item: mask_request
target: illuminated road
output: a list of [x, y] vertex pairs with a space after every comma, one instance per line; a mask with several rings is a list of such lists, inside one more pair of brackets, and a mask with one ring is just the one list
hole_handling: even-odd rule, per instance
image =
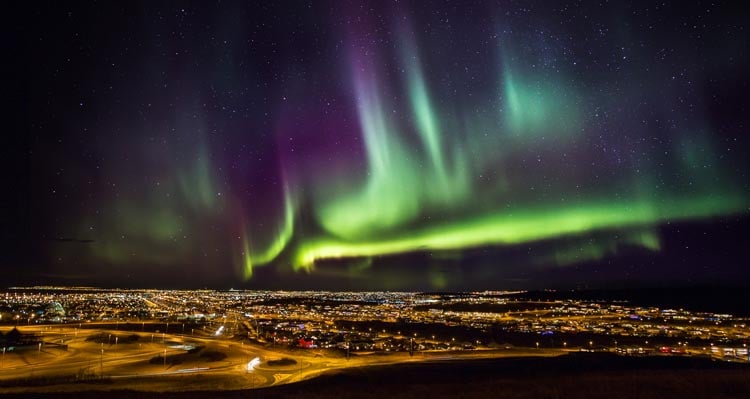
[[[299, 382], [334, 370], [409, 362], [428, 362], [516, 356], [555, 356], [566, 352], [559, 350], [485, 350], [446, 352], [417, 352], [412, 356], [405, 352], [390, 353], [386, 355], [354, 355], [349, 358], [325, 356], [325, 352], [316, 350], [279, 351], [239, 342], [223, 335], [192, 336], [157, 333], [137, 333], [140, 337], [137, 343], [116, 343], [118, 338], [135, 333], [113, 330], [97, 330], [95, 323], [84, 330], [69, 326], [38, 326], [18, 327], [22, 332], [39, 334], [48, 344], [61, 342], [67, 345], [67, 350], [49, 345], [6, 354], [3, 359], [0, 380], [6, 380], [79, 376], [82, 380], [92, 380], [104, 376], [122, 389], [153, 390], [178, 390], [215, 389], [217, 385], [225, 389], [250, 389]], [[226, 357], [213, 361], [198, 354], [190, 356], [182, 344], [203, 347], [201, 353], [223, 353]], [[10, 388], [10, 391], [41, 391], [59, 389], [50, 385], [30, 388]], [[268, 360], [293, 359], [287, 366], [270, 366]], [[87, 339], [100, 334], [107, 335], [109, 343], [97, 343]], [[248, 361], [259, 358], [259, 363], [248, 372]], [[99, 389], [95, 385], [79, 384], [77, 389]], [[170, 364], [173, 356], [184, 356], [180, 364]], [[201, 379], [184, 380], [185, 375], [202, 375]], [[160, 361], [166, 353], [167, 362]]]
[[[0, 371], [0, 380], [51, 378], [62, 378], [62, 382], [85, 381], [63, 386], [69, 390], [102, 389], [102, 385], [84, 383], [103, 377], [109, 379], [119, 389], [154, 391], [218, 389], [250, 389], [292, 383], [312, 378], [336, 370], [411, 362], [439, 362], [508, 357], [541, 356], [558, 356], [578, 349], [522, 348], [456, 351], [416, 351], [412, 357], [406, 352], [359, 354], [346, 358], [339, 353], [322, 350], [279, 350], [240, 342], [223, 331], [236, 331], [228, 321], [224, 330], [219, 323], [198, 335], [135, 332], [98, 329], [95, 322], [82, 329], [69, 326], [30, 326], [18, 328], [25, 334], [32, 333], [42, 336], [47, 345], [5, 354]], [[61, 386], [43, 386], [8, 388], [7, 392], [33, 391], [38, 392], [60, 390]], [[136, 342], [117, 341], [133, 334], [140, 336]], [[189, 354], [187, 347], [197, 347], [202, 349]], [[100, 340], [107, 336], [106, 342], [99, 343], [92, 341], [98, 336]], [[56, 343], [64, 343], [68, 349], [54, 347]], [[251, 371], [247, 364], [256, 358]], [[183, 378], [197, 375], [202, 378]], [[285, 359], [276, 363], [268, 361]]]

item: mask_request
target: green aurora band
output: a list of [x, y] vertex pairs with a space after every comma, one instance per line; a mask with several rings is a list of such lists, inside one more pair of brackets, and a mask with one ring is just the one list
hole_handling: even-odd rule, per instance
[[265, 265], [277, 258], [289, 243], [294, 233], [294, 215], [295, 217], [294, 203], [287, 190], [285, 190], [284, 205], [284, 219], [278, 233], [271, 244], [262, 252], [253, 253], [251, 249], [249, 240], [246, 237], [243, 241], [242, 256], [241, 265], [242, 263], [243, 278], [248, 279], [252, 277], [254, 265]]
[[[734, 212], [745, 204], [741, 198], [710, 198], [686, 200], [675, 198], [664, 201], [663, 207], [646, 202], [613, 203], [607, 200], [581, 207], [528, 209], [510, 214], [505, 212], [422, 230], [410, 232], [402, 237], [368, 242], [355, 242], [332, 239], [312, 240], [300, 246], [294, 258], [296, 268], [309, 268], [318, 260], [323, 259], [388, 255], [420, 250], [449, 250], [501, 244], [514, 244], [537, 241], [561, 236], [581, 234], [603, 229], [624, 228], [655, 225], [661, 222], [700, 218]], [[628, 241], [629, 244], [637, 243], [646, 248], [655, 250], [659, 248], [658, 239], [647, 233], [641, 239]], [[600, 258], [608, 250], [602, 249], [583, 259]]]
[[[317, 265], [333, 259], [340, 275], [359, 277], [378, 257], [423, 252], [446, 265], [462, 258], [464, 249], [537, 243], [544, 248], [529, 254], [523, 265], [567, 265], [606, 258], [631, 245], [660, 252], [660, 224], [747, 214], [750, 209], [746, 172], [736, 165], [738, 155], [725, 150], [720, 130], [701, 98], [685, 98], [674, 81], [661, 82], [674, 71], [654, 63], [646, 49], [636, 66], [637, 48], [624, 58], [610, 60], [616, 73], [586, 60], [572, 66], [579, 54], [560, 54], [555, 44], [541, 45], [521, 28], [471, 49], [449, 48], [436, 27], [434, 37], [420, 36], [398, 21], [392, 38], [380, 41], [377, 31], [353, 31], [333, 55], [343, 61], [343, 73], [332, 60], [280, 69], [278, 87], [253, 78], [272, 66], [254, 66], [255, 54], [223, 85], [203, 75], [207, 66], [186, 77], [178, 100], [171, 93], [161, 101], [168, 121], [158, 123], [126, 113], [109, 140], [101, 139], [102, 154], [98, 197], [55, 223], [75, 237], [92, 238], [86, 245], [60, 245], [54, 254], [60, 265], [80, 259], [96, 264], [178, 267], [195, 264], [208, 276], [226, 263], [231, 278], [252, 279], [260, 266], [273, 265], [283, 272], [315, 273]], [[437, 288], [449, 285], [439, 270], [427, 278]], [[325, 79], [294, 79], [284, 74], [309, 77], [318, 73]], [[491, 259], [491, 267], [503, 268], [505, 259]], [[222, 102], [208, 98], [229, 92]], [[273, 92], [283, 86], [283, 101]], [[232, 86], [242, 80], [243, 91]]]
[[656, 252], [661, 248], [655, 229], [660, 223], [704, 218], [746, 212], [748, 208], [747, 196], [733, 191], [729, 184], [715, 185], [720, 179], [718, 171], [704, 167], [715, 160], [709, 148], [697, 150], [695, 145], [686, 146], [681, 158], [685, 173], [691, 173], [697, 183], [685, 191], [653, 188], [652, 177], [633, 173], [629, 188], [612, 188], [605, 183], [595, 189], [618, 194], [579, 194], [569, 201], [553, 201], [538, 199], [518, 200], [500, 178], [490, 187], [475, 177], [487, 171], [502, 171], [504, 157], [532, 148], [552, 144], [563, 147], [583, 134], [583, 117], [578, 105], [582, 96], [567, 78], [512, 72], [522, 68], [505, 61], [498, 91], [497, 114], [463, 119], [463, 124], [442, 116], [429, 92], [413, 40], [405, 38], [401, 55], [405, 78], [404, 85], [411, 113], [407, 119], [388, 111], [397, 108], [397, 104], [386, 104], [389, 93], [383, 92], [376, 61], [355, 53], [352, 64], [355, 97], [368, 166], [364, 180], [320, 186], [313, 207], [322, 232], [293, 238], [293, 209], [287, 196], [284, 227], [267, 250], [245, 259], [245, 277], [252, 276], [252, 267], [271, 262], [286, 252], [294, 269], [312, 271], [316, 262], [329, 259], [367, 258], [421, 251], [452, 251], [492, 245], [510, 245], [566, 237], [577, 237], [605, 230], [619, 230], [623, 233], [620, 242], [600, 241], [557, 251], [530, 262], [551, 262], [561, 265], [601, 258], [617, 251], [618, 245], [637, 245]]

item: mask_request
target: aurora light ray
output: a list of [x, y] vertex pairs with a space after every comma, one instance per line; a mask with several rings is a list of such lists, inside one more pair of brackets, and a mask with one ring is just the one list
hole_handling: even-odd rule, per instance
[[[220, 11], [200, 7], [157, 23], [142, 15], [126, 24], [143, 36], [112, 37], [97, 55], [110, 60], [105, 73], [99, 64], [84, 65], [72, 80], [86, 89], [53, 89], [57, 74], [35, 89], [43, 99], [66, 98], [71, 105], [37, 125], [70, 135], [71, 139], [35, 140], [31, 151], [49, 183], [33, 193], [46, 210], [37, 216], [48, 235], [88, 240], [88, 245], [57, 245], [44, 254], [54, 267], [105, 270], [118, 277], [137, 267], [206, 280], [217, 274], [245, 281], [302, 273], [296, 279], [373, 276], [381, 262], [424, 255], [441, 266], [456, 264], [485, 248], [505, 250], [522, 247], [543, 249], [523, 253], [524, 259], [490, 259], [485, 267], [501, 269], [513, 264], [563, 266], [618, 256], [634, 246], [656, 253], [667, 248], [661, 237], [663, 226], [679, 222], [723, 220], [750, 215], [744, 115], [737, 115], [738, 87], [745, 85], [746, 40], [700, 26], [685, 33], [681, 23], [659, 19], [649, 13], [625, 13], [616, 5], [602, 5], [594, 18], [581, 19], [581, 10], [554, 4], [460, 6], [429, 1], [412, 4], [316, 4], [312, 7], [259, 9], [243, 3], [217, 5]], [[429, 269], [425, 280], [439, 289], [452, 283], [443, 271]], [[292, 23], [281, 25], [275, 15], [287, 15]], [[663, 5], [659, 12], [677, 12], [678, 6]], [[207, 31], [183, 30], [183, 26], [204, 26]], [[164, 14], [158, 5], [143, 15]], [[700, 30], [701, 38], [682, 40]], [[720, 45], [702, 43], [707, 36]]]
[[[679, 195], [661, 189], [643, 193], [637, 188], [645, 182], [637, 181], [631, 189], [636, 196], [597, 199], [594, 194], [584, 194], [569, 202], [550, 203], [533, 199], [509, 206], [514, 194], [503, 190], [494, 199], [497, 204], [479, 212], [472, 211], [471, 197], [487, 196], [487, 188], [469, 176], [487, 168], [503, 168], [502, 156], [544, 145], [544, 139], [564, 147], [582, 133], [577, 90], [559, 78], [557, 82], [543, 76], [530, 74], [522, 78], [513, 72], [510, 61], [503, 62], [497, 114], [481, 118], [467, 126], [483, 125], [495, 135], [493, 156], [481, 155], [475, 159], [474, 170], [466, 163], [462, 148], [471, 147], [477, 132], [465, 131], [453, 136], [464, 138], [450, 143], [444, 136], [444, 116], [436, 109], [420, 66], [418, 50], [411, 37], [402, 31], [400, 56], [405, 73], [400, 86], [406, 93], [411, 114], [407, 118], [385, 110], [403, 107], [384, 101], [393, 94], [381, 90], [383, 77], [379, 75], [378, 50], [352, 44], [355, 53], [350, 61], [357, 112], [367, 156], [368, 171], [363, 182], [348, 184], [345, 192], [315, 204], [317, 219], [325, 233], [299, 240], [289, 251], [295, 269], [311, 270], [316, 261], [325, 259], [369, 257], [427, 250], [452, 250], [491, 245], [507, 245], [589, 233], [604, 229], [646, 228], [644, 235], [626, 236], [624, 243], [641, 245], [652, 250], [659, 250], [658, 237], [647, 229], [663, 222], [696, 219], [746, 211], [748, 202], [743, 195], [731, 192]], [[591, 248], [576, 260], [599, 258], [616, 250], [617, 244], [607, 243], [601, 248]], [[413, 225], [416, 218], [427, 218], [437, 213], [453, 215], [444, 220]], [[278, 247], [273, 253], [282, 254]]]
[[[263, 252], [251, 251], [250, 243], [247, 237], [244, 237], [241, 255], [242, 255], [242, 264], [243, 276], [246, 280], [252, 277], [253, 269], [253, 265], [264, 265], [276, 259], [288, 244], [292, 237], [294, 232], [294, 220], [295, 216], [294, 201], [288, 191], [285, 189], [284, 206], [284, 218], [280, 226], [278, 231], [270, 245], [267, 246]], [[245, 230], [244, 225], [242, 230]]]
[[[562, 208], [523, 209], [516, 213], [504, 212], [419, 231], [410, 232], [402, 238], [358, 242], [331, 240], [310, 241], [298, 250], [295, 264], [299, 267], [310, 267], [318, 259], [385, 255], [420, 250], [443, 250], [467, 248], [493, 244], [512, 244], [535, 241], [559, 236], [580, 234], [603, 229], [622, 228], [653, 225], [668, 220], [673, 221], [718, 215], [738, 209], [744, 203], [740, 198], [682, 200], [678, 198], [672, 198], [664, 202], [669, 206], [661, 208], [649, 203], [627, 202], [620, 204], [603, 201], [578, 207]], [[652, 235], [645, 240], [636, 242], [652, 249], [659, 249]]]

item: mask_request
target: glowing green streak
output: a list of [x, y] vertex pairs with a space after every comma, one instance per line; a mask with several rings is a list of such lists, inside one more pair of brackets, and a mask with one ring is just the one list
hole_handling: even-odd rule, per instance
[[559, 136], [576, 133], [579, 129], [580, 123], [580, 113], [577, 107], [576, 92], [563, 81], [550, 82], [548, 78], [540, 76], [519, 76], [513, 72], [511, 67], [505, 62], [502, 79], [502, 98], [505, 104], [504, 111], [501, 115], [505, 128], [516, 137], [542, 137], [546, 135]]
[[[461, 152], [461, 148], [450, 142], [446, 142], [443, 132], [445, 124], [441, 119], [433, 104], [419, 59], [418, 50], [413, 37], [403, 31], [400, 36], [402, 62], [407, 73], [407, 81], [408, 93], [415, 127], [426, 153], [429, 167], [423, 169], [421, 176], [423, 182], [428, 182], [426, 187], [422, 188], [423, 201], [429, 205], [453, 205], [468, 195], [469, 181], [464, 156]], [[421, 163], [413, 162], [412, 168], [421, 168]], [[445, 153], [448, 148], [452, 149], [452, 153]]]
[[411, 91], [412, 106], [417, 119], [420, 135], [428, 150], [430, 158], [435, 168], [443, 170], [445, 166], [443, 162], [440, 141], [440, 135], [437, 124], [436, 117], [433, 112], [430, 103], [422, 77], [420, 72], [414, 72], [413, 81], [411, 87]]
[[638, 233], [634, 233], [625, 238], [627, 243], [636, 244], [644, 248], [648, 249], [652, 251], [659, 251], [661, 248], [661, 243], [660, 239], [658, 235], [655, 231], [651, 230], [645, 230]]
[[279, 255], [288, 244], [292, 237], [294, 232], [295, 210], [294, 204], [289, 194], [285, 191], [285, 198], [284, 221], [280, 230], [269, 246], [263, 251], [259, 253], [252, 253], [249, 242], [246, 238], [243, 243], [243, 275], [245, 279], [251, 278], [253, 273], [253, 267], [267, 264], [279, 256]]
[[409, 78], [410, 88], [409, 93], [413, 112], [415, 116], [417, 124], [417, 131], [423, 143], [427, 150], [429, 158], [436, 175], [437, 182], [445, 195], [450, 192], [442, 149], [441, 136], [438, 119], [433, 109], [426, 87], [422, 73], [416, 62], [407, 66], [409, 73]]
[[457, 207], [468, 194], [471, 183], [465, 157], [458, 146], [454, 146], [453, 169], [446, 162], [439, 120], [433, 108], [422, 73], [414, 57], [405, 56], [408, 75], [409, 96], [416, 130], [425, 149], [424, 153], [413, 149], [401, 137], [394, 114], [384, 111], [392, 107], [385, 106], [375, 76], [369, 76], [359, 71], [355, 74], [355, 87], [358, 114], [367, 154], [368, 174], [365, 183], [342, 192], [329, 188], [320, 196], [324, 198], [317, 204], [316, 213], [320, 223], [326, 231], [340, 238], [359, 239], [375, 236], [390, 229], [410, 222], [433, 207]]
[[505, 91], [507, 103], [510, 114], [508, 117], [508, 125], [512, 132], [519, 134], [523, 132], [539, 132], [549, 128], [551, 116], [551, 101], [540, 91], [528, 86], [521, 90], [509, 72], [505, 80]]
[[253, 266], [252, 255], [250, 251], [250, 245], [246, 237], [243, 241], [242, 256], [242, 267], [243, 277], [246, 281], [251, 278], [253, 274]]
[[326, 230], [340, 237], [361, 237], [367, 234], [384, 230], [398, 225], [413, 218], [419, 210], [419, 177], [410, 160], [406, 145], [400, 141], [393, 123], [383, 110], [382, 102], [377, 91], [377, 86], [373, 80], [364, 79], [357, 82], [358, 112], [367, 152], [369, 169], [369, 176], [364, 186], [343, 194], [321, 205], [317, 210], [319, 221]]
[[742, 198], [726, 195], [687, 199], [674, 198], [664, 202], [662, 206], [648, 202], [603, 202], [555, 209], [526, 209], [515, 214], [499, 213], [485, 217], [454, 223], [414, 232], [406, 236], [370, 242], [353, 242], [323, 238], [306, 242], [298, 248], [294, 261], [295, 268], [310, 268], [316, 260], [325, 259], [395, 254], [428, 249], [442, 250], [466, 248], [497, 244], [514, 244], [594, 231], [600, 229], [610, 229], [653, 224], [669, 220], [691, 219], [744, 211], [747, 205]]

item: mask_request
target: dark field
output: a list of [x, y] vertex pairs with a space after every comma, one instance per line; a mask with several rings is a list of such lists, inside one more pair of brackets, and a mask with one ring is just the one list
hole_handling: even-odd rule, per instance
[[747, 364], [727, 363], [704, 359], [669, 357], [629, 358], [605, 354], [575, 354], [557, 358], [517, 358], [456, 362], [440, 362], [428, 364], [411, 364], [355, 369], [321, 377], [301, 383], [251, 391], [156, 393], [125, 391], [43, 394], [3, 395], [8, 398], [48, 398], [91, 399], [105, 397], [112, 399], [137, 397], [158, 399], [225, 398], [262, 398], [275, 399], [308, 398], [556, 398], [738, 398], [750, 398], [750, 368]]

